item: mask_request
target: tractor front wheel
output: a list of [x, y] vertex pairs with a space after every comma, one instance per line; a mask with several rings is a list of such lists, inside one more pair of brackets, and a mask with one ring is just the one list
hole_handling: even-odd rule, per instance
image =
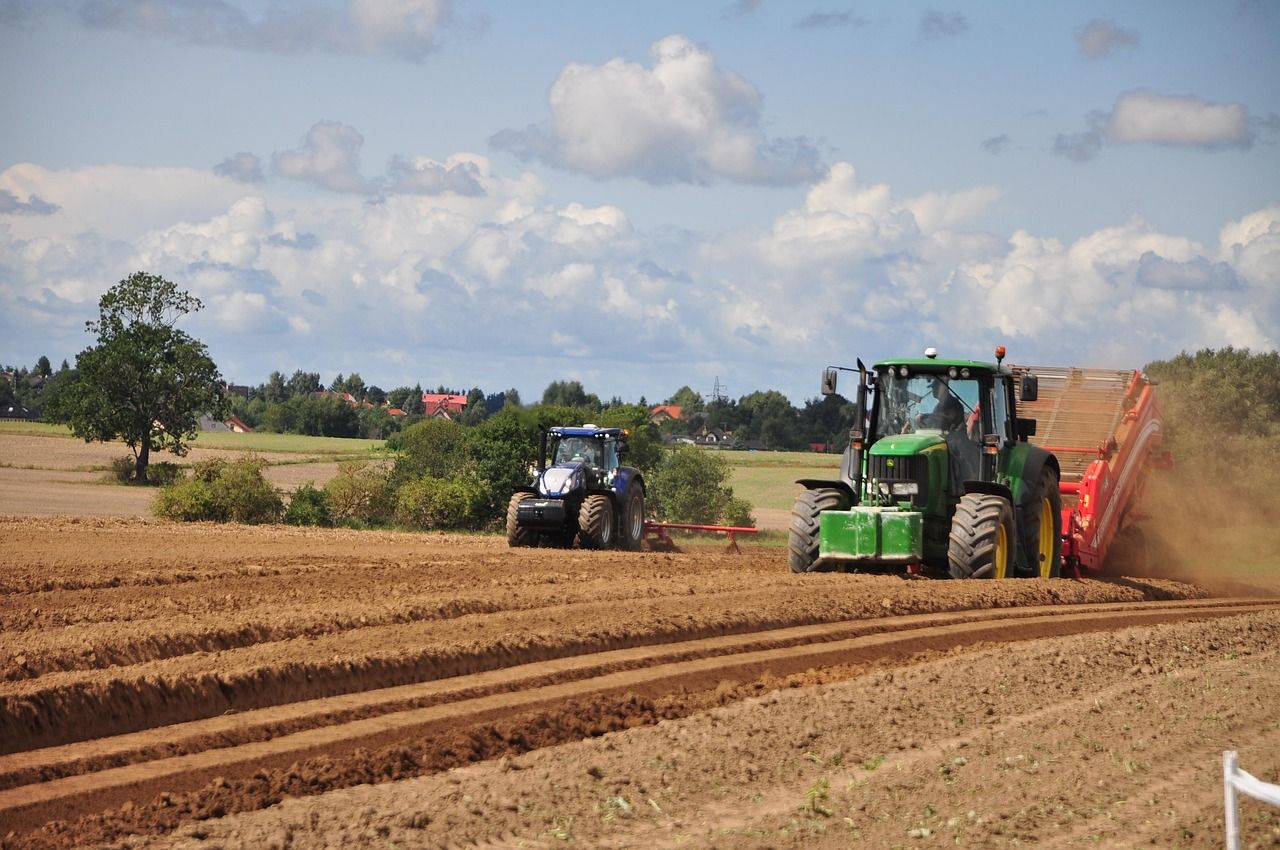
[[621, 545], [625, 550], [638, 551], [641, 547], [644, 531], [644, 492], [642, 486], [637, 482], [633, 481], [628, 487], [628, 491], [624, 503], [620, 525]]
[[522, 547], [535, 546], [537, 539], [537, 532], [530, 528], [518, 526], [518, 508], [520, 503], [526, 499], [535, 498], [533, 493], [521, 492], [513, 495], [509, 502], [506, 517], [506, 526], [507, 540], [510, 547]]
[[614, 543], [614, 514], [612, 502], [608, 496], [596, 494], [586, 496], [579, 512], [580, 543], [583, 548], [594, 549], [607, 549]]
[[795, 500], [790, 524], [788, 561], [791, 573], [806, 573], [813, 570], [818, 560], [819, 544], [819, 517], [822, 512], [836, 510], [848, 510], [851, 504], [850, 498], [840, 490], [832, 488], [817, 488], [803, 491]]
[[1015, 543], [1013, 511], [1009, 501], [999, 496], [975, 493], [964, 495], [957, 506], [951, 525], [948, 554], [950, 575], [954, 578], [988, 578], [1003, 579], [1012, 575], [1012, 555]]

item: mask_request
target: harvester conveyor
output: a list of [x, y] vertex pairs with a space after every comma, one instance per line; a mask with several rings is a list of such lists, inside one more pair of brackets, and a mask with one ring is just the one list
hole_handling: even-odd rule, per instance
[[1149, 468], [1168, 465], [1169, 457], [1162, 449], [1162, 416], [1149, 379], [1140, 371], [1030, 366], [1015, 366], [1013, 371], [1037, 376], [1039, 388], [1038, 400], [1018, 403], [1019, 415], [1036, 418], [1036, 432], [1031, 441], [1056, 455], [1061, 468], [1063, 559], [1064, 572], [1099, 571], [1116, 534], [1141, 517], [1139, 505]]

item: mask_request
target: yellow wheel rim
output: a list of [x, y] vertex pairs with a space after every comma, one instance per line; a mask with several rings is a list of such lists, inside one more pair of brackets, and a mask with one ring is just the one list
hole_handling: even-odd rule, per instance
[[1042, 503], [1039, 534], [1039, 577], [1049, 579], [1053, 560], [1055, 541], [1054, 537], [1053, 508], [1048, 498], [1043, 498]]
[[993, 563], [994, 567], [993, 578], [998, 579], [1006, 579], [1008, 571], [1008, 540], [1005, 526], [1002, 522], [997, 528], [996, 533], [995, 548], [993, 554]]

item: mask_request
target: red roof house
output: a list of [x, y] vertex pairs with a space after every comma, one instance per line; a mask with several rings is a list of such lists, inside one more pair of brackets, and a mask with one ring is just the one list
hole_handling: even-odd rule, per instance
[[466, 395], [431, 393], [423, 393], [424, 414], [428, 417], [440, 417], [451, 419], [465, 410], [467, 399]]
[[650, 409], [650, 421], [655, 424], [670, 420], [682, 420], [682, 410], [681, 405], [658, 405]]

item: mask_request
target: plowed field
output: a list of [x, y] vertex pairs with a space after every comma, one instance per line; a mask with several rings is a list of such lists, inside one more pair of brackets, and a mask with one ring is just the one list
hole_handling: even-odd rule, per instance
[[[878, 576], [788, 574], [783, 549], [760, 546], [735, 556], [711, 547], [675, 554], [510, 549], [495, 537], [177, 525], [122, 519], [0, 518], [0, 846], [7, 847], [560, 847], [783, 847], [1222, 846], [1221, 751], [1236, 749], [1243, 767], [1268, 782], [1280, 780], [1280, 601], [1269, 595], [1217, 597], [1197, 585], [1156, 579], [937, 582]], [[1280, 810], [1244, 803], [1245, 847], [1280, 847]]]

